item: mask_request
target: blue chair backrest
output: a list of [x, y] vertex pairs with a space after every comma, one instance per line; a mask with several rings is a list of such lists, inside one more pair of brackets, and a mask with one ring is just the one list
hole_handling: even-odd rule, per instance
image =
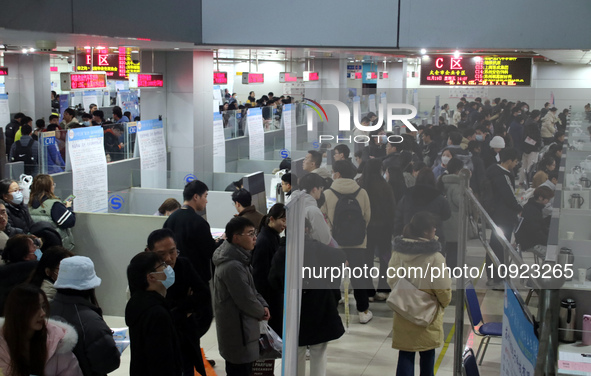
[[472, 318], [473, 323], [474, 327], [482, 322], [482, 317], [478, 299], [472, 282], [470, 280], [466, 285], [465, 290], [466, 298], [466, 302], [470, 317]]
[[476, 358], [472, 349], [470, 347], [464, 354], [463, 360], [463, 364], [465, 373], [466, 376], [480, 376], [477, 364]]

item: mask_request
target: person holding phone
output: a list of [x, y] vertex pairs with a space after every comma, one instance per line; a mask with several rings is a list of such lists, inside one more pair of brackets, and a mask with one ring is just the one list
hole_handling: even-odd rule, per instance
[[71, 251], [74, 247], [74, 241], [71, 229], [75, 224], [76, 218], [75, 214], [72, 210], [72, 205], [73, 195], [69, 196], [67, 200], [63, 202], [54, 194], [55, 184], [51, 176], [46, 174], [39, 174], [33, 180], [31, 187], [31, 193], [29, 203], [29, 212], [34, 222], [44, 221], [52, 224], [54, 228], [59, 234], [62, 240], [63, 247]]

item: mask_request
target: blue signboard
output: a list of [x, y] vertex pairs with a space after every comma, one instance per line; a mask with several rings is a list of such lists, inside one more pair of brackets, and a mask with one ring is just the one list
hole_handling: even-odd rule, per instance
[[121, 210], [123, 208], [124, 200], [120, 195], [111, 195], [109, 198], [109, 206], [111, 210], [117, 212]]

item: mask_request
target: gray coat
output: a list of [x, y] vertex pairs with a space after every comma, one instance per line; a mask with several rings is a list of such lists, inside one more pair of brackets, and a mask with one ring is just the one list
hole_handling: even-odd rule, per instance
[[444, 221], [444, 232], [446, 241], [451, 242], [458, 242], [458, 234], [459, 208], [461, 197], [460, 179], [459, 175], [452, 174], [448, 174], [441, 177], [443, 184], [444, 192], [451, 210], [451, 216], [448, 220]]
[[236, 364], [241, 364], [253, 362], [259, 358], [259, 339], [260, 335], [259, 322], [264, 317], [264, 308], [269, 306], [261, 295], [256, 291], [252, 275], [252, 269], [250, 265], [251, 253], [226, 241], [214, 252], [212, 260], [216, 268], [213, 280], [214, 286], [214, 308], [218, 342], [220, 355], [227, 361]]

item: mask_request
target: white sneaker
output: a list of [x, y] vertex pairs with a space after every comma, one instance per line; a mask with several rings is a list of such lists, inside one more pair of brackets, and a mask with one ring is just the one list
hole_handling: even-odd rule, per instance
[[359, 320], [361, 324], [365, 324], [369, 322], [373, 318], [373, 314], [369, 309], [364, 312], [358, 312], [359, 316]]
[[374, 302], [375, 298], [373, 297], [368, 297], [368, 301], [370, 302]]
[[386, 293], [382, 292], [378, 292], [374, 297], [374, 300], [377, 301], [383, 301], [387, 300], [387, 299], [389, 295]]

